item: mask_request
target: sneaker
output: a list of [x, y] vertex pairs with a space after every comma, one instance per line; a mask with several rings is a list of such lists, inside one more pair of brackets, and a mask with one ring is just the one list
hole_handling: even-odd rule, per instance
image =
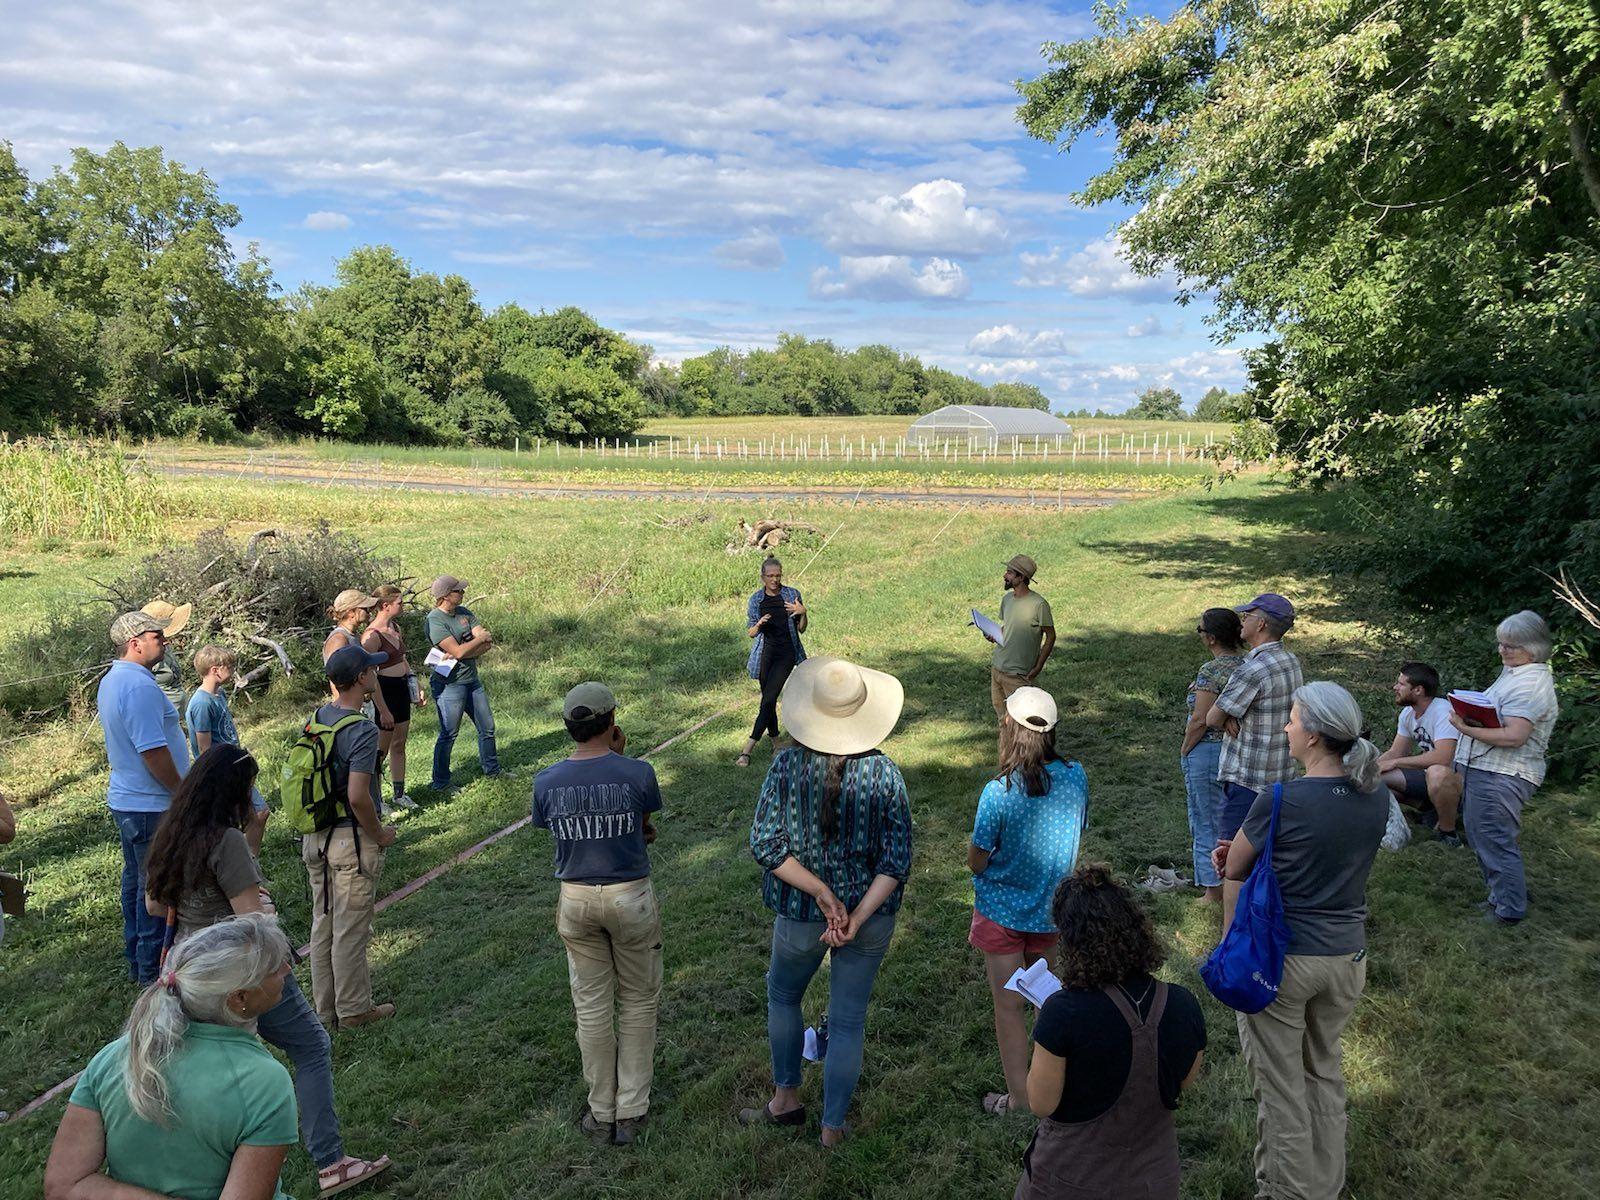
[[614, 1123], [612, 1141], [616, 1145], [632, 1145], [642, 1132], [647, 1117], [642, 1115], [638, 1117], [626, 1118], [620, 1118]]
[[600, 1144], [610, 1144], [614, 1127], [612, 1122], [604, 1122], [598, 1121], [590, 1110], [586, 1110], [579, 1123], [579, 1130], [591, 1140]]
[[340, 1028], [348, 1029], [379, 1022], [394, 1016], [397, 1007], [392, 1003], [384, 1003], [376, 1005], [365, 1013], [346, 1018], [340, 1018], [338, 1022]]
[[1509, 927], [1519, 925], [1524, 918], [1509, 918], [1501, 916], [1491, 910], [1485, 913], [1481, 919], [1486, 924]]
[[397, 810], [415, 810], [421, 806], [405, 792], [393, 798], [393, 807]]
[[1459, 847], [1463, 844], [1458, 832], [1453, 830], [1438, 833], [1436, 841], [1440, 844], [1447, 847]]

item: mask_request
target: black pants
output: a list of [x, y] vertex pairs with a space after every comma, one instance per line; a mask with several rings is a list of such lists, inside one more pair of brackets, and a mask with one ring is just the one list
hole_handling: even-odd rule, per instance
[[778, 704], [780, 693], [796, 664], [792, 646], [764, 655], [759, 674], [761, 686], [761, 704], [750, 738], [757, 741], [768, 731], [775, 738], [778, 734]]

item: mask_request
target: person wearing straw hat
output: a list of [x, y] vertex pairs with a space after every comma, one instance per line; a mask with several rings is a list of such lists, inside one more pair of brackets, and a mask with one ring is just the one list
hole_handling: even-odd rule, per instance
[[1085, 771], [1079, 763], [1062, 761], [1056, 747], [1058, 708], [1050, 693], [1035, 687], [1022, 687], [1007, 699], [1002, 731], [999, 770], [980, 795], [967, 857], [976, 896], [968, 941], [983, 953], [994, 1006], [994, 1025], [1007, 1090], [984, 1096], [983, 1110], [995, 1116], [1024, 1109], [1027, 1103], [1028, 1045], [1023, 996], [1004, 987], [1016, 971], [1051, 953], [1058, 938], [1051, 902], [1059, 882], [1076, 868], [1089, 803]]
[[1031, 588], [1037, 569], [1035, 561], [1027, 555], [1016, 554], [1004, 564], [1003, 582], [1006, 592], [1000, 604], [1001, 641], [997, 642], [986, 633], [985, 638], [995, 644], [991, 665], [991, 698], [998, 720], [1005, 721], [1005, 700], [1019, 688], [1034, 685], [1053, 651], [1056, 637], [1052, 611], [1047, 600]]
[[822, 1145], [832, 1148], [846, 1137], [845, 1120], [861, 1069], [867, 1008], [875, 975], [889, 945], [912, 861], [912, 825], [905, 783], [897, 766], [877, 748], [895, 726], [903, 705], [903, 687], [894, 676], [823, 655], [796, 665], [781, 695], [786, 723], [796, 745], [776, 754], [760, 793], [750, 835], [751, 853], [764, 870], [763, 900], [775, 915], [768, 978], [768, 1038], [775, 1086], [767, 1104], [739, 1112], [741, 1123], [804, 1127], [807, 1115], [799, 1096], [804, 1035], [801, 1002], [826, 953], [831, 955], [827, 1050], [824, 1059]]
[[[360, 630], [368, 623], [380, 603], [377, 597], [356, 588], [348, 588], [340, 591], [326, 611], [334, 626], [326, 637], [321, 651], [325, 665], [334, 653], [349, 646], [361, 646]], [[381, 690], [373, 692], [370, 702], [373, 707], [372, 715], [381, 731], [393, 730], [394, 717]]]
[[184, 630], [192, 615], [192, 605], [187, 603], [177, 606], [163, 599], [151, 599], [140, 611], [165, 623], [164, 633], [168, 643], [161, 659], [151, 666], [151, 672], [157, 684], [179, 714], [181, 722], [186, 713], [186, 696], [181, 680], [181, 665], [171, 642]]
[[155, 831], [189, 765], [188, 746], [174, 706], [157, 684], [150, 668], [165, 654], [167, 620], [139, 611], [121, 614], [108, 631], [118, 654], [99, 684], [96, 703], [111, 772], [107, 801], [119, 833], [123, 858], [121, 893], [125, 952], [130, 980], [144, 986], [156, 977], [164, 930], [161, 922], [144, 909], [145, 861]]

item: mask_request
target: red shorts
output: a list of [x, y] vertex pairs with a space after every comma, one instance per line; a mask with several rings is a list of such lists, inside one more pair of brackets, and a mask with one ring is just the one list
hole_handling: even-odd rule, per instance
[[974, 909], [968, 942], [987, 954], [1021, 954], [1028, 959], [1046, 955], [1058, 944], [1058, 934], [1054, 932], [1031, 932], [1017, 931], [997, 924]]

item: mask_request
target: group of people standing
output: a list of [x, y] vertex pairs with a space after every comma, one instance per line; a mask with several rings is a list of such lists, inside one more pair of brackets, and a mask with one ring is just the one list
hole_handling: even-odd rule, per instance
[[[109, 800], [123, 840], [125, 944], [131, 978], [145, 986], [124, 1035], [98, 1054], [75, 1089], [45, 1179], [52, 1200], [96, 1174], [162, 1194], [276, 1197], [283, 1155], [299, 1134], [317, 1163], [324, 1197], [375, 1177], [391, 1164], [345, 1154], [335, 1110], [329, 1029], [352, 1029], [393, 1015], [394, 1004], [374, 1004], [366, 958], [378, 877], [397, 828], [383, 822], [380, 759], [388, 757], [395, 807], [406, 807], [404, 737], [412, 711], [432, 698], [441, 716], [432, 785], [448, 789], [450, 751], [463, 714], [474, 720], [485, 774], [497, 774], [493, 720], [476, 662], [495, 642], [464, 605], [464, 583], [443, 575], [430, 586], [428, 689], [419, 688], [397, 620], [404, 602], [397, 587], [339, 593], [323, 649], [330, 696], [309, 718], [296, 749], [311, 748], [297, 818], [327, 802], [328, 824], [299, 828], [313, 899], [312, 1002], [300, 993], [257, 861], [265, 804], [221, 693], [235, 660], [218, 646], [197, 650], [187, 739], [155, 673], [187, 611], [124, 613], [110, 629], [119, 651], [98, 696], [112, 774]], [[1206, 609], [1195, 630], [1209, 653], [1190, 686], [1182, 749], [1196, 884], [1230, 924], [1240, 887], [1270, 843], [1291, 937], [1278, 999], [1237, 1023], [1258, 1106], [1257, 1194], [1335, 1198], [1343, 1184], [1345, 1101], [1338, 1043], [1366, 979], [1365, 887], [1394, 795], [1431, 802], [1442, 837], [1453, 832], [1456, 795], [1490, 890], [1491, 920], [1521, 919], [1527, 904], [1515, 834], [1521, 806], [1538, 782], [1554, 716], [1547, 629], [1532, 612], [1509, 617], [1497, 631], [1504, 671], [1490, 692], [1504, 721], [1492, 731], [1449, 717], [1458, 742], [1446, 768], [1434, 676], [1408, 662], [1395, 689], [1402, 725], [1387, 755], [1371, 744], [1356, 700], [1334, 682], [1304, 682], [1298, 658], [1282, 646], [1295, 610], [1270, 592], [1236, 609]], [[1021, 554], [1008, 561], [989, 683], [1000, 729], [997, 770], [979, 793], [966, 858], [975, 891], [968, 940], [983, 955], [1004, 1089], [974, 1099], [995, 1117], [1026, 1108], [1041, 1118], [1024, 1160], [1017, 1196], [1178, 1196], [1177, 1104], [1202, 1067], [1207, 1033], [1194, 993], [1155, 977], [1166, 953], [1136, 895], [1103, 865], [1079, 863], [1090, 808], [1087, 772], [1058, 749], [1060, 708], [1037, 682], [1056, 644], [1050, 604], [1032, 588], [1038, 565]], [[760, 711], [737, 765], [768, 735], [775, 751], [756, 799], [748, 841], [772, 923], [766, 994], [772, 1094], [737, 1114], [743, 1124], [804, 1128], [803, 1062], [822, 1059], [821, 1145], [839, 1144], [859, 1078], [873, 982], [891, 946], [913, 859], [913, 822], [904, 776], [881, 747], [899, 721], [905, 693], [895, 676], [802, 647], [810, 613], [771, 557], [746, 610], [749, 673], [761, 684]], [[634, 1143], [648, 1120], [663, 969], [662, 921], [648, 856], [664, 801], [652, 767], [629, 755], [612, 690], [588, 681], [566, 694], [561, 714], [574, 748], [534, 778], [531, 823], [551, 834], [560, 895], [553, 921], [565, 947], [588, 1102], [579, 1126], [597, 1142]], [[1029, 1042], [1025, 1001], [1014, 980], [1054, 953], [1058, 989], [1041, 1000]], [[802, 998], [826, 958], [830, 964], [826, 1018], [805, 1029]], [[261, 1049], [251, 1030], [289, 1055], [294, 1078]]]

